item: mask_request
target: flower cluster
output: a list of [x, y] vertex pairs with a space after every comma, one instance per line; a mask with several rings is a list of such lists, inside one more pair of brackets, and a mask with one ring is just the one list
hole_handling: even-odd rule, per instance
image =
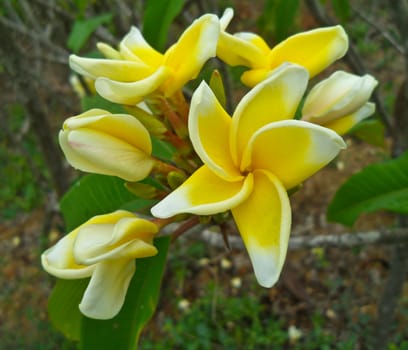
[[[134, 259], [156, 255], [153, 238], [163, 224], [187, 218], [192, 215], [213, 217], [221, 213], [226, 221], [232, 215], [248, 252], [258, 281], [262, 286], [271, 287], [277, 281], [285, 260], [291, 226], [291, 211], [288, 191], [294, 188], [327, 164], [346, 146], [341, 136], [363, 119], [373, 114], [375, 105], [368, 101], [377, 81], [369, 75], [357, 76], [340, 70], [317, 84], [306, 94], [309, 80], [345, 54], [348, 47], [348, 37], [341, 26], [316, 29], [292, 36], [271, 49], [261, 37], [253, 33], [227, 34], [226, 29], [233, 16], [232, 9], [227, 9], [221, 18], [208, 13], [196, 20], [163, 55], [147, 43], [138, 29], [133, 27], [116, 49], [101, 42], [97, 47], [105, 57], [99, 59], [70, 56], [70, 67], [94, 83], [96, 92], [109, 101], [121, 104], [128, 113], [114, 114], [102, 109], [93, 109], [66, 120], [59, 136], [60, 145], [69, 163], [81, 171], [120, 177], [140, 196], [146, 193], [146, 185], [137, 182], [151, 176], [161, 185], [159, 192], [155, 187], [148, 193], [158, 202], [150, 209], [154, 219], [146, 220], [124, 211], [93, 217], [42, 254], [43, 267], [50, 273], [60, 278], [80, 278], [92, 276], [80, 306], [81, 312], [90, 317], [102, 319], [114, 317], [122, 306], [129, 282], [135, 270]], [[229, 65], [247, 67], [240, 80], [251, 89], [238, 104], [231, 116], [224, 108], [215, 89], [202, 80], [188, 103], [182, 91], [183, 87], [198, 75], [205, 63], [212, 57], [217, 57]], [[159, 159], [152, 154], [152, 138], [166, 142], [176, 149], [172, 159]]]

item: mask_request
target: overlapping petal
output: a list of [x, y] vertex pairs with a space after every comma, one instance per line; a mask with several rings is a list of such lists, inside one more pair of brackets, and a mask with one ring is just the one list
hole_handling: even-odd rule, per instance
[[331, 130], [311, 123], [295, 120], [286, 120], [269, 124], [255, 132], [246, 149], [243, 157], [241, 166], [242, 170], [257, 169], [263, 169], [267, 170], [276, 176], [286, 189], [291, 189], [312, 175], [328, 163], [346, 146], [343, 140], [338, 134]]
[[159, 89], [160, 86], [171, 76], [172, 72], [167, 66], [161, 66], [152, 74], [141, 80], [138, 80], [134, 82], [123, 82], [107, 79], [109, 78], [98, 78], [95, 83], [95, 87], [98, 93], [103, 97], [112, 102], [133, 105], [142, 101], [144, 96], [148, 95]]
[[343, 117], [327, 123], [324, 125], [325, 127], [333, 130], [340, 135], [342, 135], [346, 133], [353, 127], [358, 123], [364, 119], [372, 115], [375, 111], [375, 103], [368, 102], [356, 111], [348, 115]]
[[255, 68], [268, 67], [268, 57], [269, 49], [267, 52], [264, 48], [268, 47], [261, 37], [251, 33], [239, 33], [232, 35], [222, 31], [220, 34], [219, 40], [217, 46], [217, 56], [226, 63], [232, 66], [238, 66], [240, 65]]
[[151, 153], [152, 149], [150, 136], [146, 128], [133, 116], [126, 114], [113, 114], [101, 109], [92, 109], [75, 117], [71, 117], [64, 122], [63, 127], [64, 130], [71, 130], [83, 128], [87, 128], [111, 135], [149, 154]]
[[218, 17], [214, 15], [207, 14], [194, 21], [182, 34], [178, 42], [169, 49], [165, 55], [164, 65], [170, 68], [173, 73], [169, 80], [164, 84], [163, 89], [166, 96], [171, 96], [190, 80], [197, 76], [205, 62], [216, 55], [216, 45], [220, 31], [220, 25]]
[[190, 138], [196, 152], [204, 163], [215, 173], [222, 178], [226, 180], [235, 181], [242, 179], [243, 177], [233, 162], [227, 140], [230, 134], [231, 118], [225, 111], [220, 104], [212, 91], [206, 83], [203, 81], [193, 94], [190, 107], [189, 121], [188, 125]]
[[302, 111], [302, 119], [317, 123], [323, 125], [329, 122], [333, 121], [337, 118], [345, 116], [357, 110], [367, 102], [378, 82], [370, 75], [359, 76], [341, 71], [337, 71], [328, 78], [313, 87], [306, 99]]
[[157, 68], [162, 65], [164, 60], [164, 56], [149, 45], [138, 28], [132, 26], [129, 32], [119, 44], [119, 49], [123, 59], [127, 60], [131, 60], [142, 61], [152, 67]]
[[239, 205], [231, 210], [233, 216], [248, 252], [259, 284], [265, 287], [271, 287], [277, 280], [280, 274], [286, 255], [290, 231], [291, 221], [291, 212], [289, 200], [285, 189], [276, 176], [267, 171], [257, 169], [254, 173], [254, 185], [253, 190], [249, 198]]
[[154, 69], [142, 62], [133, 61], [116, 59], [105, 59], [85, 58], [74, 55], [70, 55], [69, 62], [71, 69], [81, 75], [83, 75], [92, 79], [96, 79], [102, 77], [123, 82], [132, 82], [138, 80], [144, 79], [154, 72]]
[[182, 213], [189, 213], [201, 215], [210, 215], [226, 211], [236, 206], [246, 199], [251, 193], [253, 186], [252, 174], [248, 174], [243, 180], [233, 182], [224, 180], [215, 174], [205, 164], [195, 172], [179, 187], [157, 204], [151, 208], [151, 212], [155, 217], [164, 218], [170, 217]]
[[306, 70], [299, 66], [291, 64], [286, 64], [277, 69], [269, 78], [263, 81], [254, 88], [241, 100], [234, 113], [231, 129], [230, 145], [234, 161], [238, 164], [244, 150], [249, 140], [256, 131], [265, 125], [279, 120], [292, 119], [294, 116], [298, 105], [305, 91], [308, 80], [308, 74]]
[[307, 69], [311, 78], [313, 77], [338, 59], [344, 56], [348, 48], [348, 39], [347, 35], [342, 27], [338, 25], [336, 26], [316, 29], [297, 34], [290, 37], [274, 47], [270, 53], [269, 59], [270, 68], [273, 69], [285, 62], [290, 62], [301, 65]]
[[146, 177], [150, 172], [154, 164], [154, 160], [144, 152], [121, 140], [103, 133], [86, 128], [65, 133], [62, 130], [59, 135], [59, 141], [62, 149], [68, 162], [76, 168], [86, 172], [96, 173], [121, 177], [128, 181], [138, 181]]
[[88, 317], [102, 320], [114, 317], [120, 310], [124, 302], [128, 287], [135, 270], [135, 261], [127, 259], [118, 259], [113, 263], [108, 261], [102, 262], [97, 265], [81, 301], [79, 307], [81, 312]]

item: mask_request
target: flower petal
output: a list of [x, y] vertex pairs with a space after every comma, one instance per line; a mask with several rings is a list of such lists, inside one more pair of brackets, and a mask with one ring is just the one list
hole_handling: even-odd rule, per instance
[[277, 69], [269, 78], [263, 81], [254, 88], [241, 100], [233, 114], [231, 132], [231, 152], [235, 163], [238, 164], [243, 152], [249, 140], [254, 133], [266, 124], [280, 120], [289, 119], [293, 118], [299, 103], [305, 91], [308, 81], [308, 74], [306, 70], [298, 65], [286, 64]]
[[221, 30], [225, 30], [228, 25], [232, 19], [234, 14], [234, 12], [232, 8], [226, 8], [220, 19], [220, 24]]
[[150, 136], [147, 130], [139, 120], [132, 116], [127, 114], [112, 114], [107, 111], [100, 109], [93, 109], [74, 117], [69, 118], [64, 122], [63, 127], [64, 130], [71, 130], [83, 128], [86, 128], [101, 132], [117, 138], [141, 150], [147, 154], [150, 154], [152, 150], [152, 146]]
[[129, 61], [114, 59], [105, 59], [85, 58], [70, 54], [69, 61], [70, 68], [81, 75], [94, 79], [102, 77], [123, 82], [131, 82], [143, 79], [153, 73], [154, 69], [141, 62]]
[[166, 67], [162, 66], [149, 76], [142, 80], [131, 82], [121, 82], [112, 80], [105, 78], [98, 78], [95, 83], [95, 88], [100, 95], [110, 101], [117, 103], [130, 104], [128, 105], [136, 104], [142, 101], [144, 97], [150, 94], [159, 88], [171, 75], [171, 71]]
[[291, 212], [289, 199], [285, 189], [277, 178], [267, 171], [261, 170], [257, 170], [253, 173], [254, 177], [254, 188], [249, 198], [236, 207], [232, 209], [232, 214], [236, 223], [250, 257], [258, 283], [263, 286], [268, 288], [273, 286], [278, 279], [285, 260], [290, 232], [291, 222]]
[[127, 259], [119, 259], [117, 260], [110, 260], [97, 264], [87, 288], [79, 305], [79, 309], [85, 316], [96, 319], [110, 319], [117, 315], [123, 305], [129, 284], [135, 271], [135, 261]]
[[218, 40], [220, 30], [220, 26], [218, 16], [207, 14], [194, 21], [183, 33], [177, 43], [166, 52], [164, 65], [172, 69], [173, 73], [172, 77], [165, 84], [164, 89], [166, 96], [170, 96], [180, 89], [190, 80], [195, 78], [198, 74], [206, 61], [216, 55], [216, 47]]
[[148, 220], [133, 217], [131, 218], [123, 218], [113, 225], [111, 224], [93, 224], [86, 225], [80, 228], [74, 246], [74, 254], [76, 262], [86, 265], [91, 265], [107, 259], [111, 259], [126, 258], [131, 259], [148, 257], [157, 254], [157, 250], [153, 244], [153, 238], [158, 230], [157, 226]]
[[350, 114], [359, 108], [367, 102], [371, 95], [373, 90], [378, 83], [372, 76], [367, 74], [363, 76], [359, 76], [341, 71], [337, 71], [328, 78], [322, 81], [311, 90], [306, 99], [302, 111], [302, 119], [322, 125], [335, 120], [337, 118]]
[[140, 31], [137, 27], [132, 26], [130, 31], [122, 40], [119, 45], [119, 49], [121, 54], [125, 60], [134, 60], [138, 61], [143, 62], [149, 66], [157, 69], [161, 65], [163, 64], [164, 56], [148, 44]]
[[150, 172], [154, 164], [154, 160], [146, 153], [121, 140], [94, 130], [82, 128], [84, 129], [65, 132], [66, 131], [60, 131], [59, 138], [60, 145], [68, 162], [74, 167], [82, 171], [121, 177], [128, 181], [138, 181], [144, 179]]
[[311, 78], [317, 74], [338, 59], [344, 56], [348, 48], [348, 39], [347, 35], [342, 27], [338, 25], [332, 27], [320, 28], [301, 33], [290, 37], [273, 48], [269, 55], [271, 69], [275, 68], [285, 62], [290, 62], [298, 64], [306, 68], [309, 72]]
[[195, 150], [203, 162], [216, 174], [225, 180], [234, 181], [238, 181], [243, 178], [238, 169], [233, 163], [230, 150], [228, 146], [228, 140], [230, 132], [231, 118], [225, 111], [220, 104], [212, 91], [207, 84], [203, 81], [193, 94], [191, 102], [188, 127], [191, 140]]
[[184, 183], [156, 205], [152, 207], [151, 212], [155, 217], [162, 218], [167, 218], [182, 213], [189, 213], [201, 215], [210, 215], [226, 211], [236, 206], [248, 197], [252, 189], [253, 180], [251, 174], [241, 181], [232, 182], [226, 181], [216, 175], [205, 165], [191, 175]]
[[255, 69], [251, 69], [246, 71], [242, 74], [240, 80], [241, 78], [242, 83], [249, 87], [253, 87], [259, 83], [260, 82], [264, 80], [274, 72], [269, 69], [270, 68], [259, 68]]
[[331, 130], [311, 123], [297, 120], [286, 120], [269, 124], [258, 130], [253, 136], [249, 142], [244, 154], [241, 166], [244, 170], [251, 169], [264, 169], [274, 174], [280, 181], [287, 190], [294, 187], [312, 175], [328, 163], [346, 146], [343, 140], [338, 134]]
[[262, 38], [252, 33], [241, 33], [233, 35], [227, 33], [223, 31], [221, 31], [217, 47], [217, 57], [218, 57], [229, 65], [234, 66], [244, 66], [254, 68], [263, 68], [268, 67], [268, 54], [270, 50], [269, 48]]
[[372, 115], [375, 111], [375, 103], [368, 102], [353, 113], [325, 124], [325, 127], [333, 130], [340, 135], [343, 135], [349, 131], [353, 127], [358, 123], [364, 119]]
[[61, 239], [52, 247], [43, 252], [41, 256], [41, 262], [43, 267], [47, 272], [56, 277], [66, 279], [76, 279], [85, 278], [91, 276], [95, 266], [87, 266], [76, 263], [73, 253], [73, 246], [79, 230], [77, 229], [66, 235]]
[[112, 213], [97, 216], [93, 217], [58, 241], [55, 245], [44, 252], [41, 257], [43, 267], [49, 273], [57, 277], [67, 279], [73, 279], [89, 277], [94, 269], [94, 266], [85, 266], [77, 264], [74, 258], [73, 251], [73, 246], [78, 234], [79, 230], [87, 225], [105, 224], [114, 223], [123, 218], [134, 218], [135, 215], [127, 211], [119, 210]]

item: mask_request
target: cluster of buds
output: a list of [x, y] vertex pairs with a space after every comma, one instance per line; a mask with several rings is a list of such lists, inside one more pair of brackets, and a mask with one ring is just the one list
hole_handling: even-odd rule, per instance
[[[341, 136], [361, 120], [374, 113], [374, 105], [368, 101], [377, 81], [369, 75], [361, 77], [340, 71], [319, 83], [306, 96], [309, 80], [344, 55], [348, 48], [348, 37], [341, 26], [316, 29], [292, 36], [271, 49], [261, 37], [253, 33], [227, 34], [226, 29], [234, 13], [228, 8], [220, 18], [211, 14], [205, 14], [190, 25], [175, 44], [162, 54], [150, 46], [137, 28], [133, 27], [116, 49], [100, 42], [98, 48], [105, 58], [84, 58], [73, 55], [69, 58], [71, 68], [93, 83], [97, 93], [107, 100], [122, 105], [126, 114], [113, 114], [103, 109], [93, 109], [65, 121], [59, 137], [61, 147], [69, 163], [81, 171], [120, 177], [127, 182], [127, 187], [139, 196], [158, 200], [151, 209], [152, 219], [146, 220], [122, 211], [93, 218], [66, 236], [42, 255], [43, 266], [50, 273], [61, 278], [80, 278], [92, 276], [80, 307], [81, 311], [89, 317], [104, 319], [115, 316], [123, 303], [129, 281], [135, 270], [134, 259], [156, 255], [153, 237], [165, 224], [198, 216], [226, 220], [232, 215], [250, 257], [257, 280], [264, 287], [272, 287], [279, 277], [286, 255], [291, 225], [291, 211], [288, 193], [332, 160], [346, 146]], [[222, 84], [200, 83], [188, 102], [181, 89], [191, 80], [197, 77], [204, 64], [212, 57], [217, 57], [228, 65], [247, 67], [240, 80], [251, 89], [237, 105], [232, 116], [224, 109]], [[168, 144], [175, 150], [171, 160], [158, 159], [152, 152], [152, 138]], [[138, 182], [152, 176], [161, 189]], [[120, 281], [111, 279], [114, 273]]]

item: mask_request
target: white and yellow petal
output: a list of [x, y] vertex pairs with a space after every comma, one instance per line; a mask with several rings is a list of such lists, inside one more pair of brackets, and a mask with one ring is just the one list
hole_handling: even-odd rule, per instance
[[256, 131], [265, 125], [279, 120], [292, 119], [295, 113], [307, 86], [308, 80], [308, 73], [304, 68], [296, 65], [286, 64], [277, 69], [269, 78], [263, 81], [250, 91], [239, 103], [233, 115], [233, 119], [231, 129], [231, 150], [234, 161], [238, 163], [249, 140]]
[[243, 170], [254, 169], [265, 169], [277, 176], [285, 188], [289, 189], [294, 187], [312, 175], [332, 160], [346, 145], [343, 140], [338, 134], [331, 130], [311, 123], [295, 120], [285, 120], [266, 125], [255, 133], [248, 144], [243, 157], [241, 167]]
[[164, 56], [148, 44], [140, 31], [137, 27], [132, 26], [129, 32], [119, 44], [119, 49], [121, 54], [125, 60], [133, 60], [143, 62], [149, 66], [156, 69], [163, 64]]
[[217, 57], [218, 57], [229, 65], [234, 66], [244, 66], [252, 68], [264, 68], [269, 66], [268, 58], [269, 48], [262, 38], [252, 33], [240, 33], [232, 35], [222, 31], [220, 34], [219, 40], [217, 46]]
[[188, 126], [190, 138], [196, 152], [201, 159], [212, 171], [225, 180], [238, 181], [243, 178], [238, 169], [233, 163], [230, 150], [228, 146], [228, 141], [230, 133], [231, 122], [231, 118], [225, 111], [220, 104], [212, 91], [207, 84], [203, 81], [193, 94], [191, 102]]
[[249, 198], [236, 207], [232, 209], [232, 214], [237, 225], [251, 260], [258, 283], [265, 287], [272, 287], [278, 279], [285, 260], [290, 232], [291, 222], [291, 212], [289, 199], [285, 189], [278, 179], [274, 175], [267, 171], [257, 169], [254, 173], [254, 188]]
[[324, 125], [325, 127], [333, 130], [340, 135], [344, 135], [346, 133], [357, 124], [361, 121], [370, 116], [375, 112], [375, 103], [368, 102], [356, 111], [346, 116], [337, 119], [331, 122], [329, 122]]
[[323, 125], [334, 120], [339, 117], [347, 115], [358, 109], [366, 103], [370, 97], [374, 88], [378, 84], [377, 80], [370, 75], [359, 76], [342, 71], [337, 71], [328, 78], [322, 81], [311, 90], [305, 101], [302, 111], [302, 119]]
[[304, 32], [290, 37], [273, 48], [270, 53], [269, 60], [270, 68], [273, 69], [285, 62], [290, 62], [301, 65], [307, 69], [311, 78], [323, 70], [338, 59], [344, 56], [348, 48], [348, 39], [347, 35], [342, 27], [338, 25], [337, 26], [320, 28]]
[[67, 132], [61, 131], [59, 134], [59, 142], [67, 160], [72, 166], [82, 171], [121, 177], [128, 181], [138, 181], [146, 177], [150, 172], [154, 164], [153, 160], [149, 155], [137, 148], [121, 140], [106, 134], [90, 129], [84, 128]]
[[170, 96], [180, 89], [189, 81], [196, 77], [207, 60], [216, 55], [216, 47], [220, 31], [220, 25], [218, 17], [207, 13], [196, 20], [186, 29], [177, 42], [166, 52], [165, 57], [164, 65], [170, 68], [173, 72], [172, 77], [168, 80], [163, 88], [166, 96]]
[[144, 79], [133, 82], [121, 82], [105, 78], [98, 78], [95, 82], [96, 91], [103, 97], [112, 102], [134, 105], [142, 101], [144, 96], [146, 96], [159, 89], [159, 88], [172, 74], [171, 70], [164, 66], [162, 66], [152, 74]]
[[162, 218], [167, 218], [182, 213], [190, 213], [200, 215], [210, 215], [227, 211], [243, 202], [251, 193], [253, 186], [253, 181], [251, 173], [244, 180], [232, 182], [226, 181], [216, 175], [205, 165], [194, 173], [179, 187], [157, 204], [151, 208], [151, 212], [155, 217]]
[[43, 252], [41, 256], [41, 262], [44, 269], [53, 276], [64, 279], [77, 279], [89, 277], [94, 270], [95, 266], [87, 266], [76, 263], [73, 253], [73, 246], [79, 230], [75, 230], [62, 238], [52, 247]]
[[157, 249], [153, 244], [153, 236], [157, 233], [158, 229], [156, 225], [149, 221], [138, 218], [133, 217], [129, 218], [123, 218], [113, 225], [111, 224], [92, 224], [81, 227], [76, 238], [74, 246], [74, 251], [75, 261], [81, 264], [90, 265], [98, 263], [105, 260], [120, 259], [126, 258], [131, 259], [141, 258], [153, 256], [157, 254]]
[[233, 9], [231, 8], [226, 8], [223, 13], [219, 20], [220, 22], [220, 27], [222, 31], [224, 31], [231, 21], [233, 17], [234, 13]]
[[120, 259], [116, 260], [108, 260], [97, 264], [79, 306], [80, 311], [86, 316], [91, 318], [104, 320], [105, 319], [110, 319], [117, 315], [124, 303], [128, 287], [135, 270], [135, 261], [127, 259]]
[[85, 58], [70, 54], [69, 61], [70, 68], [80, 75], [83, 75], [92, 79], [96, 79], [102, 77], [123, 82], [131, 82], [136, 80], [140, 80], [145, 78], [154, 72], [154, 69], [142, 62], [120, 60], [118, 59], [105, 59]]
[[150, 154], [152, 150], [152, 146], [149, 133], [142, 123], [133, 116], [126, 114], [112, 114], [104, 110], [98, 109], [92, 109], [87, 112], [74, 117], [69, 118], [64, 122], [63, 127], [64, 130], [73, 130], [83, 128], [91, 129], [117, 138], [141, 150], [147, 154]]

